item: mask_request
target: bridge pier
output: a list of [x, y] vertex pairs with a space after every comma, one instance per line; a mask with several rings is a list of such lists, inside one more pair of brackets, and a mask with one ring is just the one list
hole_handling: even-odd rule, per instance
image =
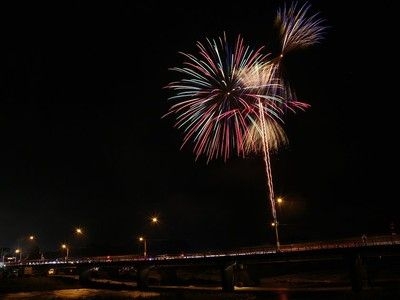
[[252, 274], [247, 265], [241, 263], [237, 263], [235, 267], [235, 285], [238, 286], [256, 286], [258, 282], [259, 285], [259, 278], [256, 277], [255, 274]]
[[360, 255], [358, 254], [355, 258], [353, 265], [351, 269], [351, 282], [352, 290], [356, 292], [358, 292], [362, 290], [364, 285], [363, 278], [364, 280], [365, 274], [365, 270], [364, 268], [362, 259]]
[[353, 253], [347, 257], [350, 269], [350, 281], [351, 287], [354, 292], [360, 292], [363, 288], [365, 284], [364, 283], [366, 275], [366, 269], [362, 258], [360, 253], [356, 252], [358, 253]]
[[149, 285], [149, 281], [148, 279], [150, 271], [150, 268], [151, 270], [152, 266], [146, 266], [144, 267], [140, 267], [137, 271], [137, 288], [142, 291], [148, 289]]
[[234, 284], [235, 280], [234, 271], [236, 263], [234, 262], [223, 266], [221, 271], [221, 275], [222, 287], [223, 291], [231, 292], [234, 291]]

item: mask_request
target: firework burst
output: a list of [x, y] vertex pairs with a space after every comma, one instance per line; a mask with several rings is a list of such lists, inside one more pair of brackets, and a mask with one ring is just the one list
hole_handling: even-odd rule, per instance
[[[203, 154], [207, 156], [207, 161], [221, 157], [226, 160], [234, 153], [239, 156], [244, 156], [244, 141], [252, 119], [256, 119], [259, 111], [259, 103], [260, 99], [268, 103], [265, 112], [275, 117], [279, 116], [279, 104], [282, 100], [279, 96], [265, 94], [266, 89], [276, 89], [269, 75], [258, 76], [254, 81], [256, 71], [260, 74], [259, 70], [266, 69], [267, 56], [261, 53], [262, 48], [253, 50], [245, 44], [242, 38], [238, 36], [233, 46], [230, 45], [225, 34], [217, 39], [207, 39], [205, 44], [198, 42], [197, 47], [199, 52], [197, 56], [181, 52], [185, 59], [184, 66], [170, 69], [183, 74], [184, 78], [169, 84], [165, 87], [176, 91], [177, 93], [168, 99], [178, 102], [172, 105], [166, 115], [174, 114], [176, 118], [175, 126], [184, 130], [183, 148], [189, 141], [194, 143], [193, 150], [197, 158]], [[254, 79], [251, 83], [249, 78]]]
[[276, 25], [280, 28], [281, 46], [281, 54], [276, 58], [271, 60], [269, 55], [262, 54], [263, 48], [251, 49], [239, 35], [232, 47], [229, 43], [225, 34], [217, 39], [207, 39], [205, 44], [197, 42], [198, 53], [195, 55], [181, 52], [185, 59], [182, 67], [170, 68], [182, 75], [182, 79], [170, 83], [165, 87], [177, 93], [168, 99], [175, 102], [164, 116], [172, 115], [176, 117], [175, 127], [185, 130], [182, 148], [191, 141], [197, 161], [199, 156], [205, 155], [208, 161], [221, 157], [226, 161], [233, 153], [241, 157], [250, 152], [263, 153], [269, 195], [278, 251], [279, 247], [278, 225], [270, 158], [270, 152], [289, 142], [282, 126], [285, 113], [308, 109], [309, 105], [296, 100], [295, 93], [280, 75], [281, 58], [288, 52], [297, 48], [304, 48], [319, 42], [325, 28], [317, 14], [309, 15], [309, 4], [298, 7], [296, 3], [289, 6], [277, 11]]
[[275, 23], [279, 29], [281, 44], [281, 55], [297, 48], [304, 48], [318, 43], [323, 39], [323, 35], [326, 28], [323, 24], [325, 19], [320, 18], [318, 13], [310, 14], [311, 7], [307, 2], [300, 6], [295, 2], [288, 7], [285, 4], [283, 8], [278, 10]]
[[268, 137], [267, 142], [269, 151], [278, 151], [278, 149], [288, 144], [288, 138], [281, 124], [272, 118], [266, 119], [264, 124], [265, 128], [261, 128], [261, 123], [254, 123], [249, 129], [245, 141], [244, 145], [245, 149], [245, 153], [262, 153], [263, 149], [262, 133], [265, 132]]

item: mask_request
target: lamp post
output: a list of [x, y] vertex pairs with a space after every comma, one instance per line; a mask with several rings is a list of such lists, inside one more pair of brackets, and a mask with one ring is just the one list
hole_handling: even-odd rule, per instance
[[19, 254], [19, 262], [23, 261], [22, 260], [22, 250], [19, 248], [15, 250], [15, 252], [18, 256]]
[[277, 218], [273, 218], [275, 219], [271, 222], [271, 226], [274, 227], [275, 234], [276, 238], [276, 243], [278, 253], [280, 250], [280, 244], [278, 228], [279, 224], [277, 220]]
[[140, 238], [139, 236], [139, 241], [142, 242], [143, 242], [144, 247], [143, 256], [145, 256], [146, 258], [147, 254], [147, 242], [146, 238], [145, 238], [141, 236]]
[[86, 237], [86, 231], [80, 227], [76, 227], [75, 230], [75, 251], [75, 255], [82, 256], [84, 252], [84, 247], [85, 243], [84, 240]]
[[66, 251], [65, 261], [67, 261], [69, 256], [69, 249], [68, 245], [64, 244], [62, 244], [62, 248], [67, 250]]
[[[148, 217], [148, 221], [146, 223], [146, 227], [150, 225], [151, 227], [154, 226], [158, 225], [160, 222], [158, 215], [154, 214], [153, 215]], [[147, 236], [142, 236], [144, 235], [140, 236], [139, 236], [138, 240], [142, 243], [143, 243], [143, 256], [146, 257], [148, 252], [148, 246], [147, 244], [148, 240]], [[146, 231], [145, 229], [146, 234], [149, 235], [149, 229], [148, 227]]]
[[20, 255], [19, 256], [20, 262], [22, 259], [22, 253], [23, 251], [25, 255], [28, 258], [29, 255], [32, 250], [31, 246], [32, 244], [28, 245], [28, 241], [30, 243], [34, 243], [34, 242], [36, 239], [37, 238], [33, 235], [29, 235], [21, 237], [17, 240], [17, 248], [15, 252]]
[[[273, 222], [271, 224], [272, 228], [273, 226], [275, 231], [276, 241], [277, 251], [280, 251], [280, 245], [279, 232], [279, 228], [278, 230], [279, 224], [277, 215], [276, 211], [275, 214]], [[278, 210], [280, 211], [281, 203], [282, 205], [283, 199], [280, 197], [278, 197], [275, 201], [276, 205], [277, 203], [279, 208]]]

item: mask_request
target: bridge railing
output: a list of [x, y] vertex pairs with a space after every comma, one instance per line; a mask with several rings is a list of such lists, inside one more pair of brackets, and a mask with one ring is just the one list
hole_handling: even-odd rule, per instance
[[279, 249], [283, 252], [295, 251], [314, 250], [330, 249], [341, 248], [353, 248], [375, 246], [379, 246], [400, 245], [400, 236], [392, 235], [378, 235], [365, 238], [352, 238], [337, 240], [329, 240], [318, 242], [311, 242], [291, 244], [282, 245]]
[[366, 238], [352, 238], [337, 240], [330, 240], [318, 242], [307, 242], [281, 245], [279, 251], [275, 247], [270, 245], [266, 246], [246, 247], [229, 250], [220, 250], [206, 251], [195, 253], [168, 254], [153, 256], [131, 255], [107, 256], [101, 256], [77, 258], [70, 257], [68, 260], [62, 259], [49, 259], [25, 260], [14, 262], [8, 262], [4, 264], [7, 266], [30, 265], [78, 264], [87, 263], [127, 262], [142, 261], [150, 261], [186, 259], [197, 259], [221, 257], [233, 257], [251, 255], [267, 255], [279, 252], [294, 252], [343, 248], [353, 248], [366, 247], [381, 246], [400, 245], [400, 236], [394, 235], [379, 235]]

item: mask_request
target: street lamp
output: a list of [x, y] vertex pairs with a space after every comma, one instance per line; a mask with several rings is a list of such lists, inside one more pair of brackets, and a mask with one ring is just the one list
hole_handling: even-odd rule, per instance
[[65, 259], [67, 262], [69, 255], [69, 248], [66, 244], [62, 244], [62, 248], [65, 249], [66, 249], [66, 255]]
[[144, 249], [143, 254], [146, 258], [147, 254], [147, 242], [146, 238], [145, 238], [141, 236], [140, 238], [139, 236], [139, 240], [141, 243], [142, 241], [144, 245]]
[[80, 227], [79, 227], [75, 228], [75, 230], [76, 238], [80, 240], [77, 243], [81, 245], [80, 239], [83, 238], [84, 234], [84, 232], [82, 228]]
[[18, 248], [18, 249], [15, 250], [15, 252], [18, 256], [19, 253], [19, 262], [23, 261], [22, 260], [22, 250]]
[[[32, 249], [28, 249], [31, 248], [31, 245], [28, 245], [27, 242], [28, 240], [31, 244], [32, 243], [36, 240], [36, 237], [33, 235], [27, 235], [29, 236], [24, 236], [19, 238], [17, 241], [17, 248], [15, 252], [20, 255], [20, 261], [22, 258], [22, 252], [24, 252], [26, 257], [28, 256]], [[24, 249], [24, 251], [21, 250]]]
[[[271, 225], [273, 228], [274, 226], [276, 239], [277, 251], [280, 251], [280, 246], [279, 233], [279, 229], [278, 231], [279, 224], [277, 214], [275, 210], [274, 220], [271, 224]], [[279, 197], [275, 200], [275, 204], [278, 204], [279, 209], [281, 205], [283, 201], [284, 200], [280, 197]], [[275, 205], [274, 205], [275, 207], [277, 206]]]

